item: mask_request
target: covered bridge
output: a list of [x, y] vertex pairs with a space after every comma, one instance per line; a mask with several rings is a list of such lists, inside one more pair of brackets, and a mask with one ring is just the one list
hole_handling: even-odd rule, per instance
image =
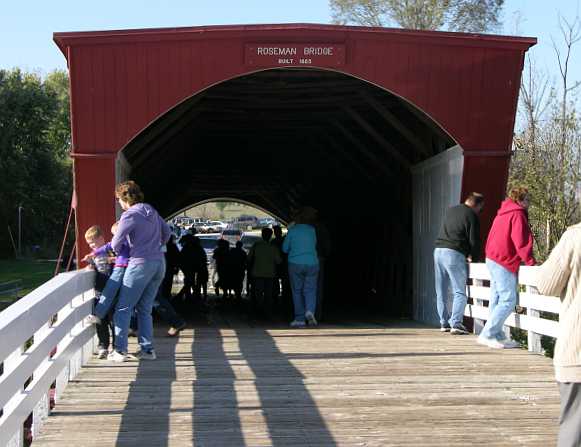
[[459, 202], [462, 195], [475, 189], [488, 197], [483, 228], [485, 234], [505, 189], [524, 53], [537, 40], [529, 38], [312, 24], [279, 25], [223, 26], [91, 32], [55, 33], [54, 39], [67, 59], [71, 82], [72, 150], [77, 208], [77, 254], [86, 251], [82, 236], [86, 228], [97, 223], [107, 228], [115, 219], [114, 185], [118, 180], [134, 179], [144, 188], [146, 199], [168, 218], [193, 205], [221, 197], [252, 203], [285, 221], [300, 203], [317, 207], [333, 238], [334, 250], [328, 266], [328, 298], [335, 307], [357, 294], [357, 306], [392, 317], [411, 316], [422, 321], [436, 321], [432, 292], [432, 245], [446, 207]]

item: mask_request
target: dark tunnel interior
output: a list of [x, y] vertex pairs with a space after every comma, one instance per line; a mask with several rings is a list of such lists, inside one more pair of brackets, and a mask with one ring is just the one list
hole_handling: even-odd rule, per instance
[[337, 72], [314, 69], [286, 69], [261, 71], [223, 82], [187, 99], [150, 125], [124, 148], [123, 154], [131, 168], [129, 176], [143, 186], [147, 199], [167, 218], [190, 206], [209, 199], [227, 197], [255, 204], [284, 221], [289, 221], [293, 211], [301, 205], [310, 205], [319, 210], [321, 220], [331, 234], [333, 249], [326, 266], [325, 312], [350, 307], [396, 318], [410, 316], [412, 307], [412, 246], [411, 167], [455, 145], [451, 137], [421, 111], [399, 97], [367, 82]]

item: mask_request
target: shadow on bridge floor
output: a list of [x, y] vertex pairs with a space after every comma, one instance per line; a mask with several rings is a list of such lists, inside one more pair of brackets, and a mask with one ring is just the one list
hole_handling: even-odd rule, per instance
[[164, 328], [158, 328], [156, 342], [159, 358], [153, 362], [133, 362], [117, 365], [95, 359], [68, 388], [35, 445], [60, 447], [67, 445], [131, 447], [232, 446], [337, 446], [350, 445], [383, 446], [395, 445], [422, 446], [439, 445], [458, 446], [480, 441], [491, 446], [526, 445], [553, 446], [557, 430], [558, 396], [549, 359], [530, 354], [523, 350], [493, 351], [476, 344], [473, 336], [451, 336], [412, 322], [329, 324], [314, 329], [294, 330], [280, 324], [250, 322], [227, 312], [193, 317], [191, 326], [174, 339], [163, 336]]

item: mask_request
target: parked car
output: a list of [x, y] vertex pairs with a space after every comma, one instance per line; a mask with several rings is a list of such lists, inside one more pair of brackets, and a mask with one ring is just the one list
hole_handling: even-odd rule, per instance
[[270, 228], [275, 225], [277, 224], [277, 222], [274, 218], [270, 217], [268, 217], [264, 218], [258, 219], [257, 223], [257, 227], [260, 228]]
[[220, 221], [208, 221], [208, 222], [202, 225], [201, 228], [201, 232], [210, 233], [220, 233], [228, 228], [227, 224]]
[[240, 240], [241, 240], [243, 234], [242, 230], [233, 228], [231, 229], [226, 229], [222, 231], [220, 238], [228, 241], [230, 245], [231, 246], [235, 246], [236, 242]]
[[246, 215], [241, 215], [236, 219], [236, 223], [235, 223], [238, 228], [245, 229], [252, 229], [257, 227], [258, 223], [258, 219], [256, 216]]

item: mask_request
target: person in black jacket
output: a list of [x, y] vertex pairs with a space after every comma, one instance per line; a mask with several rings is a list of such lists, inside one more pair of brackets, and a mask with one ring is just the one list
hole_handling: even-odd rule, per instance
[[[484, 205], [484, 195], [472, 191], [468, 196], [463, 204], [449, 208], [445, 216], [443, 224], [438, 237], [435, 242], [434, 258], [437, 307], [442, 332], [449, 332], [456, 335], [469, 333], [462, 323], [467, 299], [465, 291], [468, 274], [467, 262], [477, 261], [481, 251], [479, 217]], [[453, 304], [451, 316], [447, 307], [448, 290], [450, 284], [453, 292]]]
[[243, 244], [241, 241], [237, 241], [235, 247], [228, 252], [227, 262], [230, 275], [230, 282], [229, 286], [233, 290], [237, 305], [242, 303], [242, 294], [243, 286], [247, 265], [247, 255], [243, 248]]

